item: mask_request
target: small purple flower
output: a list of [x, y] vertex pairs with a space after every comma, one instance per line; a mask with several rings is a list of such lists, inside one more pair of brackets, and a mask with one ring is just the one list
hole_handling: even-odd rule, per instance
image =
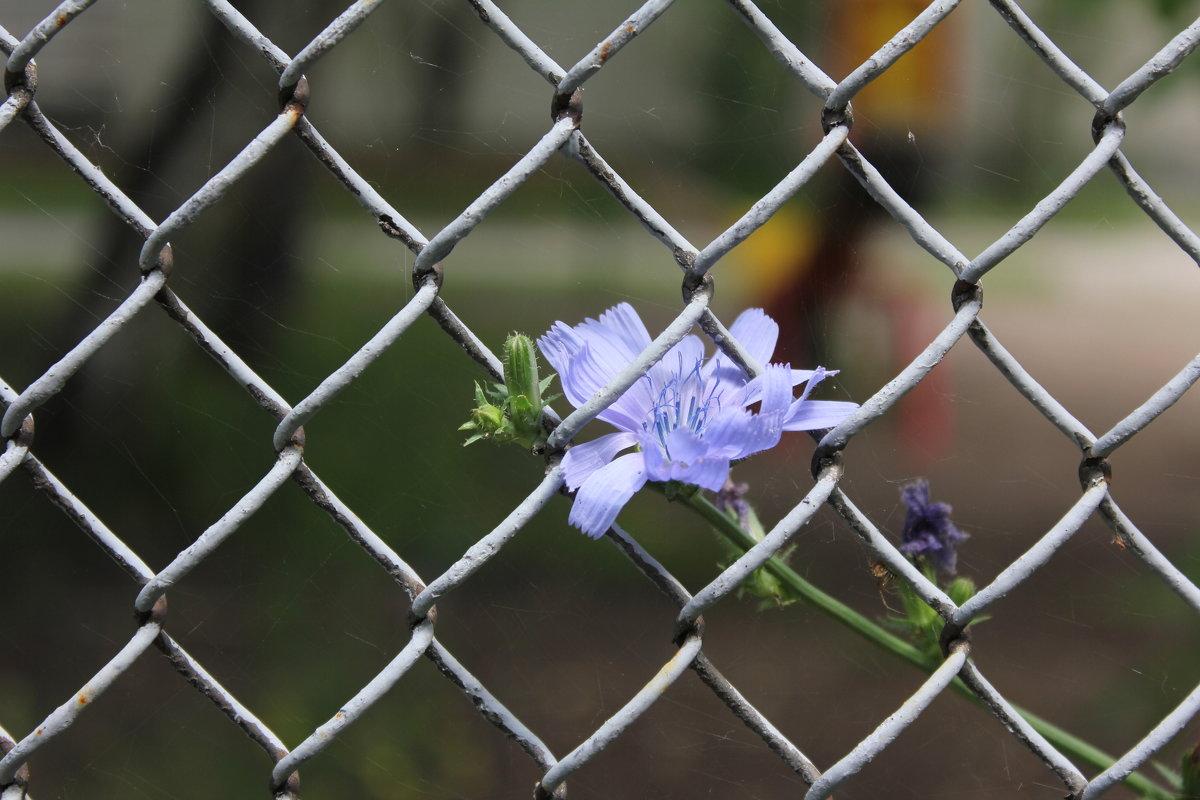
[[949, 518], [952, 508], [944, 502], [930, 503], [928, 482], [922, 479], [901, 488], [902, 498], [907, 507], [901, 538], [900, 550], [915, 560], [923, 560], [948, 575], [955, 575], [957, 558], [956, 545], [969, 536], [958, 530]]
[[[677, 481], [719, 492], [728, 478], [731, 462], [775, 446], [784, 430], [815, 430], [836, 426], [859, 406], [850, 402], [807, 400], [809, 393], [822, 379], [836, 373], [823, 370], [794, 370], [785, 364], [768, 364], [760, 376], [753, 379], [720, 352], [706, 360], [701, 339], [690, 335], [679, 342], [598, 417], [619, 430], [568, 449], [562, 463], [567, 487], [578, 492], [568, 521], [593, 538], [601, 536], [612, 524], [622, 507], [648, 481]], [[537, 343], [559, 375], [566, 399], [578, 408], [627, 366], [652, 342], [644, 325], [629, 303], [621, 303], [594, 319], [589, 318], [574, 327], [558, 321]], [[778, 325], [760, 309], [749, 309], [739, 316], [729, 331], [759, 363], [768, 363], [778, 338]], [[800, 398], [793, 399], [792, 388], [808, 382]], [[757, 414], [747, 408], [759, 402]], [[617, 454], [634, 446], [637, 452]]]
[[751, 507], [744, 498], [749, 488], [748, 483], [736, 483], [731, 479], [727, 479], [723, 487], [715, 496], [715, 504], [718, 510], [725, 512], [733, 511], [737, 517], [739, 526], [743, 531], [750, 532], [750, 519]]

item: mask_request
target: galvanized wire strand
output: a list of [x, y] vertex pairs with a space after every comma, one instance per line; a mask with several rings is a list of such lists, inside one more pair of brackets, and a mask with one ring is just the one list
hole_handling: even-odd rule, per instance
[[957, 8], [961, 0], [936, 0], [890, 39], [878, 50], [840, 82], [826, 98], [825, 107], [826, 111], [840, 111], [846, 108], [852, 97], [860, 91], [871, 81], [878, 77], [917, 44], [953, 11]]
[[[487, 372], [495, 381], [503, 382], [503, 363], [498, 358], [450, 308], [441, 297], [437, 297], [427, 311], [438, 324], [467, 355]], [[545, 412], [554, 416], [556, 425], [559, 420], [556, 413], [547, 405]]]
[[51, 742], [72, 725], [93, 702], [152, 645], [162, 626], [160, 615], [155, 614], [140, 626], [128, 643], [115, 655], [81, 688], [47, 717], [0, 759], [0, 787], [12, 782], [16, 772], [37, 750]]
[[308, 737], [277, 763], [271, 773], [271, 787], [276, 788], [282, 786], [291, 774], [303, 764], [325, 749], [344, 728], [358, 720], [365, 711], [391, 689], [428, 648], [433, 638], [433, 620], [425, 619], [413, 628], [410, 640], [382, 671], [377, 674], [364, 688], [357, 693], [329, 720], [321, 725]]
[[866, 191], [891, 216], [906, 229], [913, 241], [940, 262], [946, 265], [954, 275], [960, 276], [970, 260], [927, 221], [906, 201], [891, 186], [881, 174], [850, 142], [846, 142], [838, 152], [843, 164]]
[[24, 118], [29, 125], [73, 171], [80, 176], [92, 191], [96, 194], [128, 225], [143, 237], [149, 236], [156, 226], [155, 222], [94, 164], [42, 114], [36, 103], [30, 103]]
[[[37, 70], [32, 64], [26, 64], [16, 73], [6, 71], [4, 85], [7, 96], [0, 106], [0, 131], [4, 130], [13, 120], [19, 117], [32, 102], [37, 86]], [[21, 43], [0, 24], [0, 52], [11, 54]]]
[[434, 280], [427, 280], [407, 303], [374, 335], [340, 367], [323, 380], [309, 395], [297, 403], [280, 422], [273, 435], [273, 444], [276, 449], [282, 449], [301, 427], [360, 375], [375, 361], [422, 315], [432, 302], [439, 288]]
[[688, 668], [699, 653], [702, 642], [698, 634], [694, 633], [687, 636], [676, 653], [634, 697], [608, 719], [590, 736], [564, 757], [541, 778], [534, 798], [545, 798], [574, 772], [634, 723]]
[[1015, 0], [988, 0], [991, 4], [1045, 64], [1072, 88], [1099, 109], [1109, 96], [1109, 92], [1086, 72], [1075, 64], [1034, 22]]
[[265, 410], [277, 419], [282, 420], [291, 409], [286, 400], [248, 365], [168, 288], [163, 288], [155, 298], [160, 306], [197, 344], [201, 349], [215, 361]]
[[[0, 457], [0, 483], [24, 461], [29, 452], [29, 440], [32, 436], [20, 436], [6, 440], [4, 453]], [[33, 419], [27, 416], [22, 425], [23, 428], [27, 427], [27, 423]], [[29, 426], [31, 434], [31, 426]]]
[[757, 377], [763, 371], [763, 367], [741, 344], [709, 308], [701, 318], [699, 323], [702, 329], [718, 349], [744, 370], [749, 377]]
[[1116, 153], [1125, 135], [1125, 126], [1114, 121], [1107, 125], [1100, 140], [1092, 151], [1053, 191], [1040, 201], [1007, 232], [984, 250], [962, 271], [961, 279], [974, 284], [989, 270], [1029, 240], [1083, 188], [1110, 160]]
[[702, 250], [688, 271], [692, 276], [697, 277], [709, 271], [716, 262], [762, 226], [830, 159], [846, 140], [849, 133], [849, 126], [839, 125], [827, 132], [816, 147], [770, 191], [759, 200], [737, 221]]
[[1119, 151], [1110, 162], [1110, 167], [1125, 187], [1127, 192], [1144, 212], [1200, 267], [1200, 237], [1188, 227], [1137, 172], [1124, 154]]
[[29, 475], [35, 489], [42, 493], [106, 553], [128, 575], [140, 585], [145, 585], [155, 574], [145, 562], [110, 529], [48, 469], [34, 455], [28, 455], [22, 464]]
[[757, 543], [726, 568], [706, 586], [692, 597], [679, 613], [676, 623], [681, 630], [691, 626], [701, 614], [718, 600], [732, 592], [755, 570], [761, 567], [782, 549], [799, 529], [804, 526], [827, 500], [841, 477], [841, 468], [830, 466], [819, 475], [812, 489]]
[[1058, 550], [1094, 513], [1108, 492], [1107, 482], [1098, 481], [1089, 487], [1060, 520], [1030, 548], [997, 575], [994, 579], [958, 608], [948, 622], [958, 628], [964, 627], [983, 611], [1028, 578]]
[[682, 608], [691, 600], [692, 596], [681, 582], [619, 525], [614, 523], [605, 534], [644, 576], [675, 604]]
[[190, 685], [212, 702], [252, 740], [257, 744], [276, 762], [289, 752], [279, 737], [247, 708], [243, 705], [176, 641], [164, 631], [159, 634], [154, 643], [157, 648]]
[[[0, 789], [0, 800], [33, 800], [32, 796], [26, 793], [29, 777], [29, 770], [27, 765], [22, 765], [15, 773], [12, 783]], [[4, 727], [0, 724], [0, 756], [6, 755], [17, 743]]]
[[949, 616], [957, 607], [945, 592], [932, 582], [882, 534], [869, 518], [860, 511], [840, 487], [836, 487], [830, 494], [829, 503], [862, 541], [876, 559], [886, 567], [890, 573], [902, 580], [927, 604], [945, 617]]
[[534, 761], [543, 771], [550, 770], [558, 761], [542, 740], [513, 714], [490, 692], [435, 638], [431, 642], [425, 654], [449, 680], [465, 694], [481, 715], [515, 741]]
[[553, 85], [557, 86], [563, 79], [566, 71], [549, 56], [530, 38], [491, 0], [467, 0], [474, 9], [482, 22], [490, 28], [505, 44], [518, 53], [533, 70]]
[[[142, 251], [143, 282], [107, 320], [21, 393], [0, 382], [0, 397], [7, 406], [0, 430], [8, 440], [0, 457], [0, 479], [22, 464], [36, 487], [141, 585], [137, 606], [144, 611], [214, 548], [289, 477], [412, 598], [413, 636], [388, 667], [290, 755], [280, 740], [163, 631], [150, 636], [145, 620], [121, 654], [149, 636], [182, 675], [277, 761], [272, 777], [278, 797], [295, 797], [292, 771], [386, 693], [423, 653], [469, 699], [485, 719], [514, 740], [545, 774], [536, 795], [565, 795], [564, 781], [635, 720], [689, 666], [728, 707], [822, 797], [882, 750], [957, 673], [987, 708], [1077, 795], [1084, 782], [1079, 772], [1017, 713], [966, 658], [965, 639], [953, 640], [949, 658], [901, 709], [824, 775], [716, 669], [700, 650], [699, 615], [780, 549], [821, 503], [829, 502], [876, 558], [946, 619], [952, 633], [1037, 571], [1097, 508], [1117, 538], [1198, 612], [1200, 592], [1129, 520], [1108, 494], [1101, 459], [1155, 420], [1200, 377], [1200, 356], [1099, 440], [1028, 373], [982, 324], [980, 289], [968, 285], [1025, 243], [1107, 163], [1134, 200], [1187, 255], [1200, 264], [1200, 238], [1173, 212], [1120, 152], [1124, 125], [1114, 116], [1182, 62], [1200, 41], [1200, 20], [1176, 36], [1110, 93], [1074, 64], [1014, 1], [992, 0], [992, 4], [1051, 70], [1096, 107], [1096, 147], [1057, 188], [972, 262], [906, 202], [847, 139], [850, 121], [843, 113], [851, 96], [889, 67], [958, 5], [954, 0], [933, 3], [837, 85], [748, 0], [729, 3], [783, 67], [826, 105], [824, 138], [783, 180], [700, 253], [599, 155], [580, 129], [580, 95], [569, 96], [672, 4], [668, 0], [646, 3], [569, 70], [561, 67], [490, 0], [469, 0], [480, 20], [557, 91], [550, 131], [431, 240], [410, 223], [303, 117], [306, 86], [295, 88], [280, 116], [165, 221], [157, 225], [50, 123], [33, 102], [37, 75], [29, 57], [51, 37], [53, 13], [20, 42], [0, 28], [0, 47], [21, 73], [8, 76], [9, 95], [0, 108], [0, 128], [20, 115], [120, 218], [147, 240]], [[432, 636], [436, 598], [462, 585], [562, 489], [557, 465], [503, 521], [428, 585], [302, 461], [299, 426], [328, 404], [424, 312], [494, 379], [503, 378], [499, 359], [438, 295], [443, 270], [439, 261], [557, 152], [577, 161], [654, 237], [666, 246], [686, 275], [682, 312], [627, 369], [563, 421], [548, 409], [551, 458], [698, 323], [719, 349], [753, 375], [761, 369], [709, 308], [710, 286], [695, 281], [767, 219], [835, 153], [872, 198], [907, 230], [914, 242], [964, 280], [953, 289], [955, 316], [914, 361], [873, 395], [856, 414], [822, 438], [817, 450], [818, 482], [768, 536], [695, 596], [616, 525], [608, 535], [637, 568], [682, 609], [676, 621], [683, 646], [653, 681], [561, 761]], [[163, 284], [171, 264], [166, 239], [224, 196], [228, 187], [282, 140], [290, 130], [389, 235], [415, 253], [416, 294], [354, 357], [293, 408]], [[152, 298], [279, 423], [274, 438], [279, 458], [265, 478], [157, 576], [33, 455], [33, 410], [62, 389], [64, 382]], [[965, 331], [1012, 386], [1090, 458], [1082, 471], [1088, 487], [1063, 519], [960, 609], [915, 567], [838, 488], [839, 454], [853, 435], [882, 416], [939, 362]], [[259, 50], [287, 88], [363, 20], [375, 4], [357, 1], [291, 58], [225, 0], [205, 1], [236, 38]], [[1196, 689], [1144, 739], [1089, 785], [1084, 796], [1096, 797], [1142, 763], [1196, 714], [1200, 701]], [[10, 781], [27, 759], [14, 745], [2, 763]], [[59, 5], [65, 22], [91, 4], [77, 0]], [[22, 779], [3, 788], [4, 797], [26, 790]], [[110, 682], [126, 667], [101, 671]]]
[[889, 409], [939, 363], [952, 346], [962, 337], [979, 312], [982, 306], [982, 295], [977, 292], [962, 302], [951, 321], [917, 357], [894, 378], [878, 390], [853, 413], [837, 426], [823, 436], [818, 445], [819, 451], [841, 451], [851, 438]]
[[26, 388], [16, 400], [11, 403], [0, 420], [0, 438], [8, 438], [16, 431], [26, 416], [60, 391], [69, 379], [108, 341], [131, 319], [146, 306], [166, 281], [166, 274], [160, 268], [147, 273], [131, 294], [110, 314], [63, 357]]
[[377, 192], [371, 184], [350, 166], [348, 162], [326, 141], [307, 118], [302, 118], [293, 131], [326, 169], [345, 186], [355, 200], [375, 217], [382, 230], [390, 236], [400, 239], [414, 254], [428, 242], [423, 234]]
[[1101, 515], [1124, 547], [1133, 552], [1151, 569], [1161, 577], [1168, 587], [1182, 598], [1196, 613], [1200, 614], [1200, 588], [1159, 551], [1155, 546], [1124, 513], [1112, 498], [1111, 491], [1100, 504]]
[[[795, 772], [811, 785], [821, 773], [807, 756], [788, 739], [724, 677], [703, 652], [699, 652], [690, 666], [699, 677], [729, 709]], [[614, 524], [606, 534], [636, 567], [669, 598], [682, 609], [692, 598], [685, 587], [632, 537], [618, 525]]]
[[649, 0], [614, 30], [609, 36], [602, 40], [585, 56], [569, 69], [557, 86], [560, 95], [569, 95], [579, 88], [599, 71], [608, 60], [656, 20], [673, 4], [674, 0]]
[[280, 452], [274, 464], [264, 477], [215, 523], [207, 529], [190, 545], [148, 582], [139, 593], [134, 604], [136, 610], [145, 613], [174, 584], [193, 569], [264, 504], [300, 464], [303, 450], [301, 446], [291, 444]]
[[463, 556], [441, 575], [429, 583], [423, 592], [414, 598], [410, 613], [414, 621], [424, 619], [438, 598], [459, 585], [468, 577], [480, 568], [520, 531], [523, 526], [544, 507], [563, 485], [562, 469], [555, 465], [546, 474], [538, 485], [500, 524], [470, 547]]
[[1008, 731], [1028, 748], [1052, 771], [1063, 781], [1064, 785], [1072, 795], [1077, 794], [1088, 783], [1084, 775], [1023, 717], [983, 675], [972, 661], [968, 660], [959, 672], [958, 677], [972, 691], [987, 710], [1000, 721]]
[[413, 269], [414, 275], [421, 275], [432, 270], [436, 264], [446, 257], [457, 243], [468, 234], [498, 205], [507, 198], [550, 159], [567, 140], [579, 124], [579, 119], [564, 114], [551, 128], [518, 162], [486, 189], [454, 220], [432, 237], [414, 261]]
[[37, 53], [59, 32], [73, 19], [93, 4], [96, 0], [64, 0], [51, 13], [32, 28], [12, 51], [6, 63], [6, 72], [11, 73], [21, 73]]
[[18, 780], [0, 790], [0, 800], [33, 800], [33, 796], [27, 793], [24, 787], [18, 777]]
[[903, 732], [954, 679], [967, 660], [967, 648], [963, 646], [954, 650], [947, 658], [902, 705], [844, 757], [824, 772], [805, 795], [804, 800], [824, 800], [830, 797], [839, 785], [862, 769]]
[[1200, 353], [1194, 359], [1145, 402], [1119, 422], [1108, 432], [1101, 436], [1089, 450], [1091, 456], [1101, 458], [1108, 456], [1130, 438], [1143, 429], [1180, 399], [1183, 395], [1200, 377]]
[[767, 15], [762, 12], [751, 0], [728, 0], [729, 4], [756, 35], [775, 59], [790, 73], [801, 81], [806, 89], [816, 97], [822, 100], [826, 100], [838, 84], [808, 58], [800, 49], [777, 28]]
[[973, 342], [1005, 378], [1047, 419], [1082, 450], [1086, 451], [1095, 441], [1095, 436], [1030, 375], [1015, 357], [1004, 348], [995, 336], [982, 321], [975, 319], [967, 330]]
[[698, 250], [655, 209], [647, 202], [613, 169], [591, 145], [581, 131], [576, 133], [577, 149], [573, 157], [577, 158], [609, 193], [638, 220], [646, 230], [671, 250], [680, 266], [686, 269], [698, 255]]
[[1153, 84], [1175, 70], [1200, 44], [1200, 18], [1175, 36], [1157, 53], [1136, 71], [1120, 83], [1109, 95], [1102, 104], [1102, 111], [1109, 116], [1114, 116], [1128, 106]]
[[226, 27], [233, 35], [258, 51], [280, 74], [292, 60], [290, 56], [256, 28], [248, 19], [227, 0], [203, 0], [210, 10]]
[[670, 325], [644, 349], [634, 361], [616, 375], [594, 396], [562, 420], [547, 439], [547, 447], [553, 449], [562, 447], [574, 437], [582, 427], [611, 405], [672, 347], [687, 335], [707, 308], [710, 298], [709, 293], [696, 293], [683, 310]]
[[1200, 686], [1199, 685], [1139, 742], [1099, 775], [1094, 778], [1081, 795], [1081, 800], [1090, 800], [1101, 795], [1146, 762], [1151, 756], [1165, 745], [1187, 725], [1200, 710]]
[[721, 674], [702, 651], [692, 662], [691, 667], [698, 676], [730, 710], [797, 774], [810, 785], [820, 777], [821, 772], [803, 752], [771, 723], [759, 710], [749, 703], [733, 683]]
[[0, 132], [6, 127], [24, 111], [32, 100], [33, 94], [25, 87], [15, 87], [0, 106]]
[[161, 249], [167, 244], [170, 237], [194, 221], [205, 210], [224, 197], [229, 188], [256, 164], [285, 136], [292, 130], [303, 112], [303, 102], [288, 102], [282, 112], [258, 135], [224, 167], [163, 221], [149, 236], [143, 246], [139, 258], [139, 264], [145, 272], [155, 268]]
[[399, 584], [412, 599], [424, 591], [425, 585], [415, 571], [344, 503], [307, 465], [301, 463], [291, 476], [317, 506], [323, 510]]
[[356, 0], [353, 4], [337, 17], [299, 52], [291, 60], [280, 76], [279, 85], [282, 90], [295, 85], [306, 71], [320, 58], [352, 32], [365, 20], [368, 15], [382, 4], [381, 0]]

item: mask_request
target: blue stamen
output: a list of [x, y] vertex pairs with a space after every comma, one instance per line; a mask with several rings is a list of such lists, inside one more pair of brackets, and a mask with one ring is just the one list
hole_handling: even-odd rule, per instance
[[[642, 426], [649, 431], [651, 425], [667, 458], [672, 458], [666, 443], [669, 433], [680, 427], [685, 427], [697, 436], [702, 435], [712, 408], [720, 409], [719, 383], [707, 387], [702, 372], [703, 359], [697, 360], [693, 366], [685, 371], [682, 355], [677, 354], [677, 372], [659, 390], [656, 402]], [[686, 394], [686, 412], [684, 407]]]

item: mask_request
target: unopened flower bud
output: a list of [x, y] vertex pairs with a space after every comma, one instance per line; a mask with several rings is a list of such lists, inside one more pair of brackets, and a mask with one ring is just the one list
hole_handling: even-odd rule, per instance
[[528, 398], [531, 405], [540, 406], [540, 392], [536, 354], [532, 340], [524, 334], [512, 333], [506, 340], [503, 351], [504, 371], [505, 383], [511, 396], [523, 395]]

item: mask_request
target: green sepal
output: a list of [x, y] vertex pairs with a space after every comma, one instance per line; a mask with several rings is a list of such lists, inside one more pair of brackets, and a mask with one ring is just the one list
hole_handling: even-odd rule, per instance
[[545, 442], [547, 434], [542, 424], [542, 414], [547, 402], [542, 396], [555, 376], [551, 375], [543, 379], [539, 378], [536, 351], [528, 335], [514, 333], [509, 336], [504, 345], [503, 352], [504, 383], [496, 383], [486, 390], [477, 382], [475, 386], [475, 408], [471, 411], [469, 421], [458, 430], [473, 432], [463, 446], [482, 439], [490, 439], [499, 443], [514, 442], [530, 448]]
[[1179, 800], [1200, 800], [1200, 742], [1184, 754], [1181, 765]]
[[[883, 621], [890, 628], [905, 631], [912, 642], [933, 657], [941, 657], [940, 639], [944, 623], [942, 617], [931, 607], [906, 583], [897, 580], [898, 592], [903, 605], [903, 616], [889, 618]], [[974, 596], [976, 590], [973, 580], [960, 576], [944, 588], [946, 594], [955, 605], [960, 606]], [[932, 566], [926, 565], [922, 572], [931, 583], [937, 584], [937, 574]], [[972, 625], [977, 625], [987, 620], [988, 616], [980, 616], [972, 620]]]

